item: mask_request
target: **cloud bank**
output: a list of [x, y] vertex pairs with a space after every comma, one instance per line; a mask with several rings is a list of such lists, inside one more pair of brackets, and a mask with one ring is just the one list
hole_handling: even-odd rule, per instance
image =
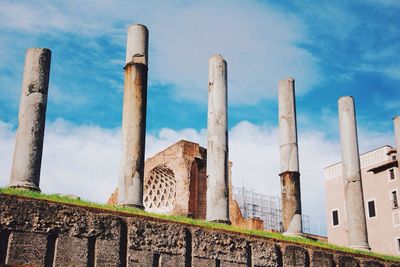
[[[42, 192], [55, 193], [75, 194], [92, 201], [104, 203], [118, 185], [119, 164], [121, 149], [120, 129], [106, 129], [95, 126], [89, 126], [75, 125], [63, 120], [59, 120], [48, 124], [46, 131], [42, 166], [41, 183]], [[278, 129], [270, 126], [259, 126], [246, 121], [242, 121], [233, 127], [229, 134], [230, 152], [229, 156], [233, 164], [233, 185], [238, 186], [243, 186], [257, 192], [273, 195], [280, 195]], [[306, 131], [299, 134], [299, 146], [302, 196], [304, 214], [311, 215], [311, 230], [317, 233], [317, 222], [324, 230], [325, 218], [323, 175], [323, 168], [340, 160], [339, 144], [328, 140], [324, 133], [316, 131]], [[170, 145], [182, 139], [193, 141], [205, 147], [206, 141], [206, 130], [183, 129], [178, 131], [166, 128], [161, 130], [155, 135], [147, 135], [146, 144], [146, 157], [150, 157]], [[0, 154], [2, 159], [0, 163], [0, 186], [7, 186], [11, 167], [15, 133], [11, 126], [0, 121]], [[366, 134], [361, 131], [360, 140], [368, 145], [361, 147], [362, 152], [391, 142], [392, 136], [373, 133]]]
[[[89, 1], [82, 2], [70, 1], [65, 2], [3, 1], [0, 4], [0, 25], [10, 31], [19, 32], [15, 35], [9, 35], [6, 31], [1, 39], [4, 43], [1, 47], [5, 58], [4, 62], [14, 61], [17, 54], [16, 49], [24, 50], [19, 41], [24, 38], [24, 45], [45, 43], [53, 46], [54, 60], [63, 61], [63, 64], [76, 64], [80, 67], [87, 65], [86, 60], [95, 61], [97, 66], [107, 65], [121, 71], [123, 63], [126, 39], [126, 29], [129, 24], [140, 22], [148, 26], [150, 33], [150, 83], [173, 85], [177, 97], [206, 102], [208, 74], [208, 60], [211, 55], [218, 53], [223, 55], [228, 63], [230, 98], [233, 104], [253, 104], [261, 100], [275, 97], [278, 81], [289, 76], [297, 77], [297, 93], [302, 94], [312, 89], [319, 79], [315, 58], [306, 50], [300, 46], [308, 41], [306, 30], [301, 20], [290, 14], [274, 9], [263, 3], [234, 1], [235, 3], [207, 1], [184, 3], [177, 1], [162, 6], [150, 1], [131, 1], [127, 2]], [[82, 38], [81, 45], [92, 50], [86, 57], [78, 53], [65, 55], [63, 45], [69, 42], [71, 37]], [[112, 47], [103, 46], [105, 37]], [[71, 56], [75, 57], [76, 62], [70, 62]], [[56, 85], [61, 88], [60, 82], [55, 81]], [[0, 68], [6, 67], [0, 63]], [[5, 83], [12, 83], [6, 79]]]

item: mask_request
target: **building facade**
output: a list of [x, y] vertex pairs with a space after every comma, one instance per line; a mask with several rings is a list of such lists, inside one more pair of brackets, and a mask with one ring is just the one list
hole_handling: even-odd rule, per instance
[[[396, 150], [390, 146], [384, 146], [360, 155], [361, 174], [365, 212], [367, 223], [368, 240], [372, 251], [385, 254], [400, 255], [400, 208], [399, 203], [400, 177], [398, 160], [396, 157]], [[324, 168], [325, 183], [328, 239], [329, 243], [345, 246], [347, 246], [346, 211], [345, 208], [342, 162]]]

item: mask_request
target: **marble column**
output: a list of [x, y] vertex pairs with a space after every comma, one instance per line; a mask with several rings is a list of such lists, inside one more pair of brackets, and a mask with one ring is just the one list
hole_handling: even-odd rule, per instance
[[227, 90], [227, 64], [221, 55], [214, 55], [209, 59], [208, 108], [208, 128], [207, 151], [207, 205], [206, 220], [215, 222], [230, 223], [229, 216], [229, 198], [228, 147]]
[[44, 48], [30, 48], [26, 50], [23, 80], [18, 119], [18, 123], [11, 176], [9, 186], [14, 187], [23, 188], [36, 191], [41, 191], [39, 186], [44, 135], [49, 79], [51, 58], [51, 50]]
[[339, 97], [338, 104], [340, 137], [341, 143], [342, 165], [343, 170], [344, 190], [345, 204], [347, 221], [348, 241], [348, 245], [352, 248], [369, 250], [364, 204], [360, 166], [357, 132], [355, 109], [353, 97], [349, 96]]
[[298, 153], [297, 130], [295, 95], [295, 82], [293, 78], [288, 78], [279, 82], [279, 91], [278, 95], [279, 109], [280, 157], [281, 196], [282, 206], [282, 221], [284, 233], [286, 235], [302, 235], [302, 219], [301, 202], [300, 179]]
[[397, 159], [400, 163], [400, 116], [395, 116], [393, 120], [394, 126], [394, 130], [396, 146], [397, 155], [396, 156]]
[[122, 142], [123, 148], [120, 171], [120, 177], [118, 195], [118, 204], [127, 206], [131, 206], [143, 209], [143, 192], [145, 149], [146, 119], [147, 93], [148, 57], [148, 31], [145, 26], [138, 24], [133, 24], [128, 29], [124, 88], [122, 130]]

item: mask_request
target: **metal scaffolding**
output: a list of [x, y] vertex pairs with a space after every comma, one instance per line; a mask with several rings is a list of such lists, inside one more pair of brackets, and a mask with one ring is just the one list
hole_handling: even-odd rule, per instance
[[[272, 196], [264, 194], [256, 193], [243, 187], [233, 187], [233, 199], [236, 200], [242, 213], [244, 218], [258, 218], [264, 221], [264, 229], [268, 230], [272, 230], [282, 232], [281, 209], [281, 201], [279, 196]], [[308, 215], [302, 215], [303, 221], [302, 221], [304, 233], [310, 233], [310, 223]]]

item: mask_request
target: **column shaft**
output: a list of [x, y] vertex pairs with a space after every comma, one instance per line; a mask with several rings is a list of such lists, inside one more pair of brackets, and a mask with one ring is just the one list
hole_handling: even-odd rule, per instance
[[219, 55], [215, 55], [210, 58], [209, 63], [209, 82], [208, 89], [209, 93], [208, 100], [208, 130], [207, 153], [207, 207], [206, 220], [230, 223], [229, 217], [228, 162], [228, 137], [227, 114], [227, 65], [225, 60]]
[[338, 102], [339, 116], [339, 123], [340, 133], [343, 175], [344, 183], [344, 192], [346, 212], [348, 236], [348, 245], [353, 248], [360, 249], [370, 249], [368, 243], [363, 194], [360, 166], [357, 133], [356, 118], [353, 98], [349, 95], [344, 97], [340, 97]]
[[278, 95], [279, 107], [279, 121], [280, 143], [280, 166], [282, 209], [282, 223], [285, 234], [290, 235], [300, 235], [302, 232], [301, 203], [300, 178], [298, 156], [297, 131], [295, 96], [295, 87], [293, 78], [279, 81], [279, 91]]
[[396, 157], [397, 159], [400, 163], [400, 116], [396, 116], [393, 120], [394, 126], [394, 131], [396, 146], [396, 152], [397, 150]]
[[148, 31], [146, 26], [136, 24], [129, 27], [128, 34], [127, 50], [125, 72], [122, 131], [123, 146], [118, 196], [118, 203], [121, 205], [133, 206], [143, 209], [143, 190], [145, 151], [146, 118], [147, 96], [147, 76], [148, 72], [147, 61]]
[[47, 101], [50, 69], [51, 53], [50, 49], [40, 48], [30, 48], [26, 50], [22, 89], [18, 119], [18, 123], [11, 176], [9, 186], [14, 187], [26, 188], [31, 190], [40, 191], [39, 187], [45, 124]]

